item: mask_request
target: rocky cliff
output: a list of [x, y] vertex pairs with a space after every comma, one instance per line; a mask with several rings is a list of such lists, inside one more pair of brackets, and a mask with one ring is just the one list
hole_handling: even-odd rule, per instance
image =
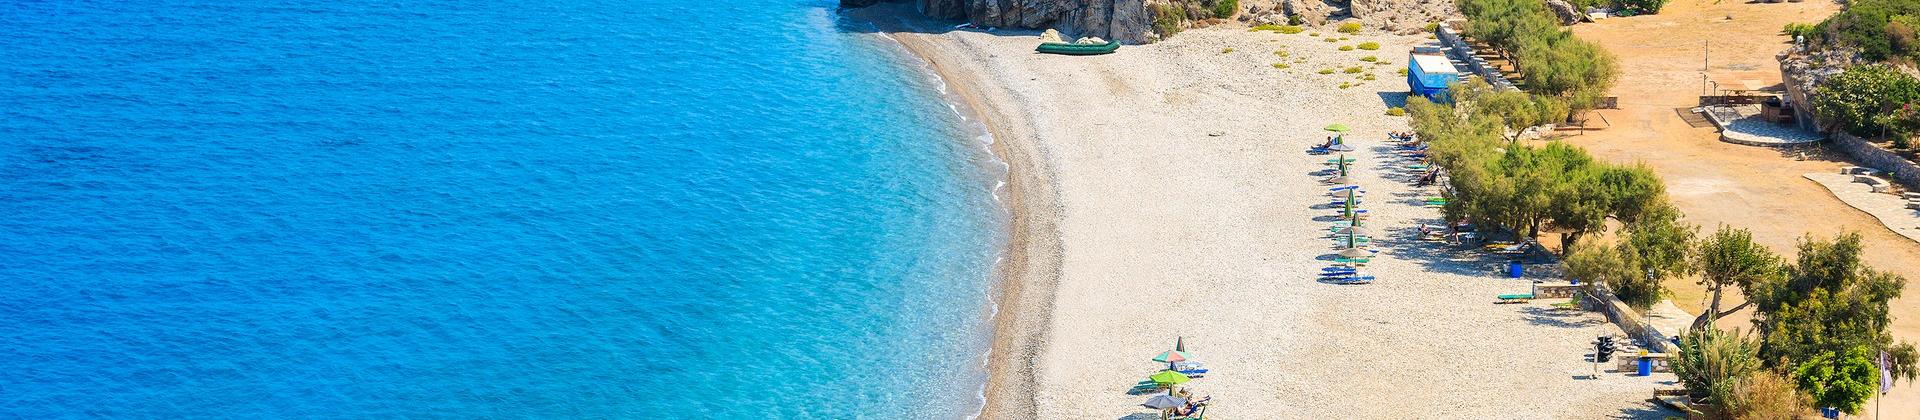
[[1215, 19], [1235, 19], [1252, 24], [1286, 24], [1291, 16], [1299, 16], [1304, 23], [1315, 26], [1355, 20], [1369, 27], [1400, 33], [1420, 32], [1427, 23], [1440, 21], [1453, 12], [1453, 0], [1237, 0], [1227, 16], [1216, 16], [1215, 7], [1228, 0], [840, 0], [841, 7], [861, 7], [883, 2], [911, 2], [925, 16], [942, 19], [964, 19], [978, 26], [1038, 29], [1056, 29], [1073, 36], [1093, 36], [1133, 43], [1152, 42], [1181, 28]]

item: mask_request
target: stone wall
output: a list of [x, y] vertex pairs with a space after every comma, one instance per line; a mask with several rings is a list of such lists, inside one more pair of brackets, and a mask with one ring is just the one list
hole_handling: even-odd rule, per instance
[[1440, 24], [1436, 31], [1436, 37], [1444, 48], [1447, 48], [1449, 58], [1458, 63], [1467, 63], [1467, 70], [1479, 76], [1490, 84], [1500, 89], [1515, 90], [1515, 86], [1483, 59], [1479, 58], [1458, 31], [1452, 28], [1451, 22]]
[[1870, 142], [1847, 133], [1842, 130], [1835, 130], [1830, 136], [1830, 144], [1835, 148], [1851, 156], [1858, 164], [1886, 172], [1890, 177], [1912, 189], [1920, 189], [1920, 165]]
[[1677, 353], [1670, 340], [1674, 338], [1657, 330], [1641, 314], [1619, 299], [1604, 285], [1587, 288], [1599, 299], [1587, 299], [1583, 302], [1591, 309], [1603, 312], [1607, 318], [1636, 340], [1646, 343], [1648, 350], [1661, 353]]

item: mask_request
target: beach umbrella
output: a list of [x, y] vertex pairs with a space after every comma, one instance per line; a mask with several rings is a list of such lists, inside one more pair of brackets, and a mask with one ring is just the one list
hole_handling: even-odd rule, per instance
[[1191, 378], [1184, 374], [1170, 370], [1165, 370], [1150, 376], [1149, 379], [1158, 384], [1162, 384], [1170, 386], [1178, 385], [1189, 381]]
[[1371, 231], [1362, 226], [1357, 219], [1351, 226], [1345, 227], [1337, 231], [1337, 233], [1349, 235], [1349, 246], [1352, 246], [1353, 241], [1355, 240], [1354, 235], [1368, 236], [1372, 235]]
[[1164, 352], [1154, 357], [1152, 360], [1156, 362], [1167, 363], [1173, 363], [1187, 360], [1190, 358], [1184, 351], [1178, 350], [1169, 350], [1171, 351]]
[[1332, 151], [1343, 152], [1349, 152], [1357, 150], [1349, 145], [1343, 143], [1339, 143], [1328, 147], [1327, 149]]
[[1328, 131], [1342, 133], [1350, 131], [1350, 128], [1346, 125], [1342, 123], [1334, 123], [1324, 128]]
[[1174, 350], [1176, 351], [1185, 352], [1184, 346], [1184, 342], [1183, 337], [1177, 336], [1176, 341], [1176, 346]]
[[1361, 258], [1370, 256], [1372, 253], [1366, 250], [1356, 247], [1344, 249], [1337, 254], [1347, 258]]
[[1158, 395], [1149, 399], [1142, 405], [1148, 408], [1162, 410], [1184, 406], [1187, 402], [1187, 399], [1176, 397], [1170, 394]]

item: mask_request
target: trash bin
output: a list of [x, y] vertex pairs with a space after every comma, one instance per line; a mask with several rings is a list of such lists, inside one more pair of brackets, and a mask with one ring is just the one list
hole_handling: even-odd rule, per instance
[[1508, 266], [1508, 277], [1517, 279], [1523, 277], [1523, 267], [1521, 263], [1517, 261], [1511, 261]]
[[1638, 376], [1651, 376], [1653, 363], [1652, 358], [1642, 357], [1638, 360], [1637, 371]]

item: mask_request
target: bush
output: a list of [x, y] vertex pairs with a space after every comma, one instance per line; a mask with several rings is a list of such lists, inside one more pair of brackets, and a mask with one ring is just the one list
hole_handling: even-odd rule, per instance
[[1405, 116], [1407, 113], [1405, 109], [1400, 107], [1393, 107], [1386, 110], [1386, 115], [1393, 116]]
[[1286, 69], [1290, 67], [1288, 64], [1284, 63], [1274, 63], [1271, 65], [1273, 68], [1280, 69]]
[[1872, 61], [1882, 61], [1900, 57], [1910, 57], [1920, 56], [1920, 46], [1915, 43], [1915, 29], [1920, 27], [1920, 3], [1912, 0], [1856, 0], [1851, 2], [1841, 11], [1816, 26], [1814, 32], [1822, 42], [1859, 49], [1862, 57]]
[[1760, 370], [1763, 366], [1758, 358], [1758, 344], [1753, 340], [1736, 332], [1730, 332], [1709, 327], [1695, 329], [1681, 337], [1678, 354], [1671, 364], [1672, 370], [1692, 396], [1718, 402], [1731, 398], [1734, 382]]
[[1725, 418], [1736, 420], [1752, 420], [1799, 419], [1811, 414], [1811, 403], [1807, 397], [1797, 391], [1791, 381], [1779, 374], [1765, 371], [1757, 371], [1734, 381], [1727, 395], [1715, 399]]
[[1845, 130], [1861, 136], [1875, 136], [1894, 128], [1887, 124], [1898, 124], [1897, 120], [1877, 117], [1894, 114], [1909, 104], [1920, 101], [1920, 81], [1893, 68], [1883, 65], [1863, 65], [1853, 67], [1834, 77], [1816, 89], [1812, 101], [1815, 111], [1821, 116], [1831, 120]]
[[1152, 9], [1154, 18], [1153, 23], [1154, 32], [1164, 37], [1176, 34], [1182, 29], [1182, 25], [1187, 21], [1185, 8], [1168, 5], [1154, 5]]
[[1343, 82], [1337, 87], [1340, 89], [1347, 89], [1351, 87], [1352, 86], [1351, 84], [1347, 82]]
[[1347, 22], [1341, 24], [1337, 27], [1338, 32], [1352, 34], [1360, 32], [1362, 25], [1357, 22]]
[[1668, 0], [1615, 0], [1616, 5], [1623, 9], [1629, 10], [1641, 14], [1657, 14], [1664, 6]]
[[1428, 33], [1432, 33], [1436, 32], [1440, 25], [1440, 23], [1436, 22], [1430, 22], [1424, 26], [1424, 31]]
[[1790, 38], [1803, 37], [1807, 39], [1815, 39], [1818, 30], [1816, 26], [1812, 24], [1798, 23], [1788, 23], [1783, 28], [1782, 33]]
[[1328, 37], [1323, 39], [1324, 42], [1332, 43], [1334, 42], [1338, 42], [1338, 40], [1332, 37]]
[[1344, 68], [1343, 72], [1349, 74], [1356, 74], [1361, 73], [1365, 70], [1363, 68], [1358, 66]]
[[1295, 14], [1288, 16], [1288, 25], [1296, 26], [1300, 26], [1304, 23], [1303, 18], [1299, 15]]
[[1338, 48], [1339, 51], [1350, 51], [1354, 50], [1354, 47], [1350, 45], [1343, 45]]
[[1365, 75], [1364, 75], [1363, 79], [1367, 81], [1371, 81], [1376, 80], [1376, 76], [1373, 74], [1369, 73]]
[[1291, 54], [1288, 51], [1284, 50], [1277, 50], [1273, 52], [1273, 54], [1279, 57], [1287, 57]]
[[1869, 356], [1866, 347], [1858, 347], [1841, 354], [1826, 352], [1818, 355], [1802, 364], [1793, 372], [1798, 388], [1810, 394], [1816, 406], [1833, 407], [1850, 414], [1857, 414], [1862, 405], [1875, 394], [1880, 376], [1876, 366]]
[[1235, 49], [1230, 47], [1226, 48], [1225, 48], [1220, 52], [1223, 54], [1231, 53], [1235, 51]]
[[1319, 74], [1323, 74], [1324, 75], [1329, 74], [1333, 74], [1336, 70], [1328, 68], [1330, 69], [1322, 69], [1316, 72]]
[[1221, 19], [1231, 18], [1234, 14], [1238, 12], [1238, 0], [1216, 0], [1212, 8], [1213, 16]]
[[1378, 50], [1381, 46], [1376, 42], [1372, 42], [1371, 41], [1367, 42], [1359, 43], [1358, 48], [1364, 50]]
[[1396, 70], [1396, 75], [1400, 77], [1404, 77], [1408, 76], [1409, 70], [1405, 68], [1401, 68]]
[[1374, 62], [1378, 60], [1379, 59], [1375, 56], [1367, 56], [1360, 58], [1360, 61], [1367, 62]]

